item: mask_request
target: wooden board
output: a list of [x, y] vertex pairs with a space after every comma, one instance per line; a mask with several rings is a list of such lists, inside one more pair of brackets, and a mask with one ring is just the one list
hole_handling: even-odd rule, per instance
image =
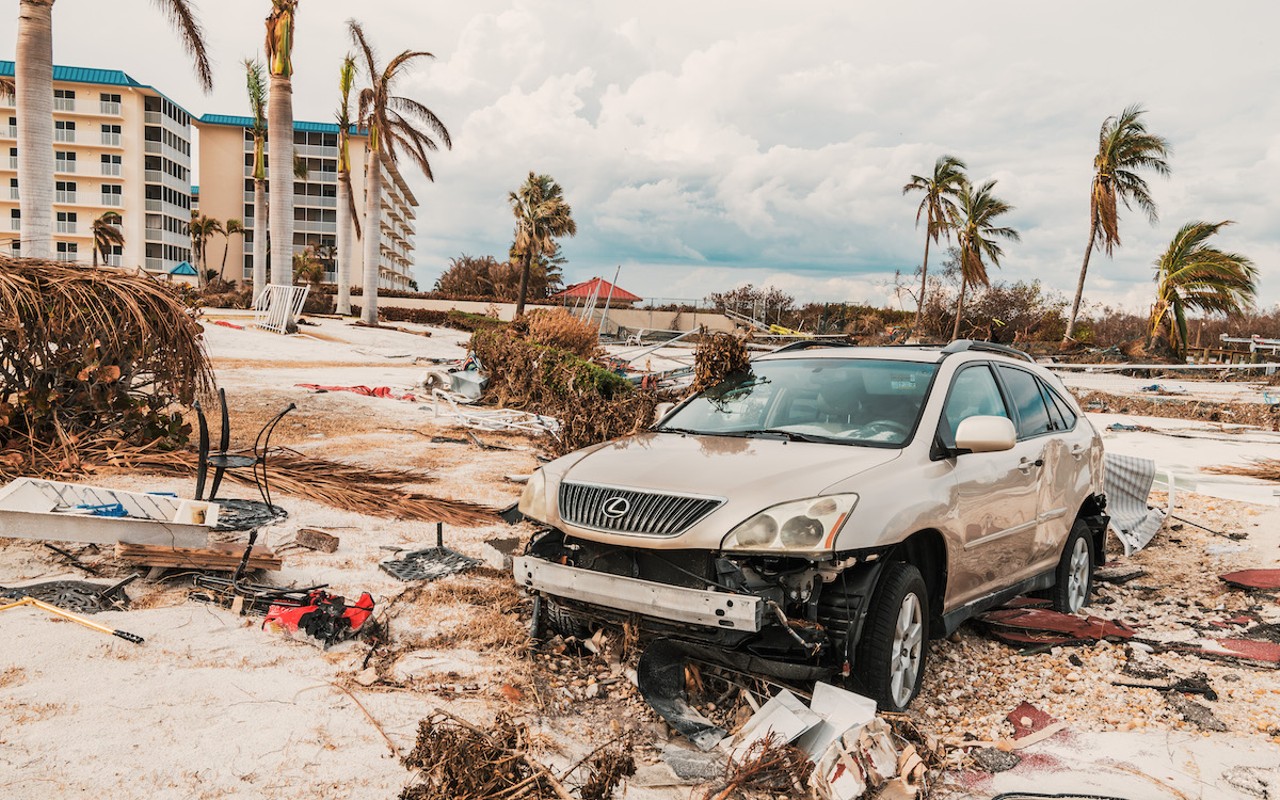
[[[149, 566], [226, 571], [233, 571], [239, 566], [244, 550], [244, 545], [229, 543], [215, 544], [205, 548], [181, 548], [121, 543], [116, 546], [115, 557], [140, 565]], [[263, 569], [277, 571], [282, 568], [282, 559], [266, 547], [253, 547], [246, 569]]]

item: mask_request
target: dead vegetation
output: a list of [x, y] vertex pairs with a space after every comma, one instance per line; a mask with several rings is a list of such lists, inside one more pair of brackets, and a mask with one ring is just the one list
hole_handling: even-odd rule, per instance
[[597, 327], [578, 319], [565, 308], [535, 309], [512, 325], [513, 330], [525, 336], [532, 342], [572, 353], [580, 358], [589, 359], [596, 357], [600, 352]]
[[718, 384], [731, 374], [745, 370], [750, 362], [745, 340], [733, 334], [718, 332], [708, 334], [704, 328], [695, 353], [695, 378], [692, 391], [697, 392]]
[[1083, 409], [1088, 412], [1115, 413], [1257, 426], [1270, 430], [1280, 430], [1280, 407], [1261, 404], [1229, 401], [1167, 398], [1152, 399], [1122, 396], [1093, 390], [1072, 390]]
[[1205, 471], [1218, 474], [1250, 477], [1267, 481], [1280, 483], [1280, 459], [1270, 458], [1256, 460], [1246, 465], [1228, 465], [1207, 467]]
[[751, 744], [739, 760], [731, 761], [724, 780], [711, 788], [703, 796], [703, 800], [725, 800], [736, 797], [745, 797], [748, 791], [795, 797], [807, 793], [806, 785], [815, 765], [804, 752], [783, 742], [772, 733]]

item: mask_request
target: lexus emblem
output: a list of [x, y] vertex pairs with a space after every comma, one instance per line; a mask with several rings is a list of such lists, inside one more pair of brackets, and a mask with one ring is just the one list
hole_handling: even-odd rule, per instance
[[602, 511], [606, 517], [616, 520], [626, 515], [630, 508], [630, 502], [625, 497], [619, 496], [615, 496], [605, 501], [602, 507]]

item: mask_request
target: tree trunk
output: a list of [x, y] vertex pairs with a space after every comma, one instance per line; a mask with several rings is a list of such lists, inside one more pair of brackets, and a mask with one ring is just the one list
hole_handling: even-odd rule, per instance
[[930, 233], [927, 223], [926, 228], [926, 243], [922, 265], [921, 288], [918, 298], [917, 312], [913, 326], [913, 332], [918, 340], [924, 299], [926, 290], [927, 270], [930, 242]]
[[226, 261], [229, 250], [229, 239], [231, 234], [224, 234], [224, 253], [221, 261], [219, 273], [219, 282], [225, 282], [225, 269]]
[[337, 191], [336, 274], [337, 292], [336, 313], [346, 316], [351, 314], [350, 292], [351, 276], [350, 260], [352, 250], [351, 243], [352, 235], [350, 195], [350, 174], [341, 170], [338, 175], [338, 187]]
[[252, 277], [254, 298], [263, 291], [268, 282], [267, 249], [269, 230], [269, 212], [266, 197], [266, 182], [262, 180], [254, 180], [254, 237], [252, 257]]
[[47, 258], [51, 255], [51, 221], [54, 196], [53, 111], [52, 0], [20, 0], [15, 60], [18, 166], [21, 254], [26, 257]]
[[273, 73], [270, 78], [268, 108], [268, 168], [270, 203], [271, 284], [292, 285], [293, 230], [294, 226], [293, 120], [291, 96], [291, 78]]
[[532, 253], [527, 247], [522, 259], [522, 266], [518, 291], [517, 302], [514, 316], [519, 317], [524, 313], [527, 291], [531, 269]]
[[963, 312], [963, 306], [967, 281], [962, 277], [959, 293], [957, 300], [956, 313], [951, 339], [954, 341], [959, 338], [959, 332], [960, 324]]
[[1090, 229], [1090, 234], [1078, 280], [1077, 287], [1062, 344], [1067, 346], [1072, 341], [1083, 293], [1087, 271], [1097, 232], [1097, 220], [1093, 219]]
[[380, 197], [382, 189], [382, 180], [380, 164], [380, 155], [375, 149], [369, 152], [366, 182], [366, 208], [364, 234], [364, 273], [362, 307], [362, 320], [368, 325], [378, 325], [377, 301], [380, 273], [381, 214]]
[[92, 266], [96, 269], [98, 266], [98, 257], [99, 249], [96, 242], [92, 249]]

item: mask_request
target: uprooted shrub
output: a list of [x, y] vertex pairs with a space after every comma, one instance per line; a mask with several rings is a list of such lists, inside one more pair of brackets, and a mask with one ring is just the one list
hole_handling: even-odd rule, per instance
[[695, 352], [695, 378], [692, 389], [696, 392], [704, 390], [721, 382], [729, 375], [746, 370], [749, 363], [749, 356], [744, 339], [733, 334], [722, 332], [707, 334], [704, 328]]
[[536, 309], [512, 323], [513, 330], [533, 342], [570, 352], [582, 358], [591, 359], [600, 353], [598, 331], [596, 327], [579, 319], [563, 308]]
[[558, 438], [551, 447], [555, 453], [562, 454], [599, 442], [640, 431], [652, 421], [655, 407], [663, 398], [654, 391], [638, 389], [621, 376], [568, 352], [524, 339], [515, 326], [499, 329], [478, 331], [472, 336], [471, 347], [490, 376], [485, 398], [504, 407], [524, 410], [557, 418], [561, 426]]
[[214, 385], [200, 327], [175, 291], [149, 277], [112, 269], [91, 269], [42, 260], [0, 256], [0, 476], [66, 471], [78, 462], [77, 449], [85, 441], [103, 437], [170, 450], [185, 444], [190, 431], [177, 406], [187, 406]]

